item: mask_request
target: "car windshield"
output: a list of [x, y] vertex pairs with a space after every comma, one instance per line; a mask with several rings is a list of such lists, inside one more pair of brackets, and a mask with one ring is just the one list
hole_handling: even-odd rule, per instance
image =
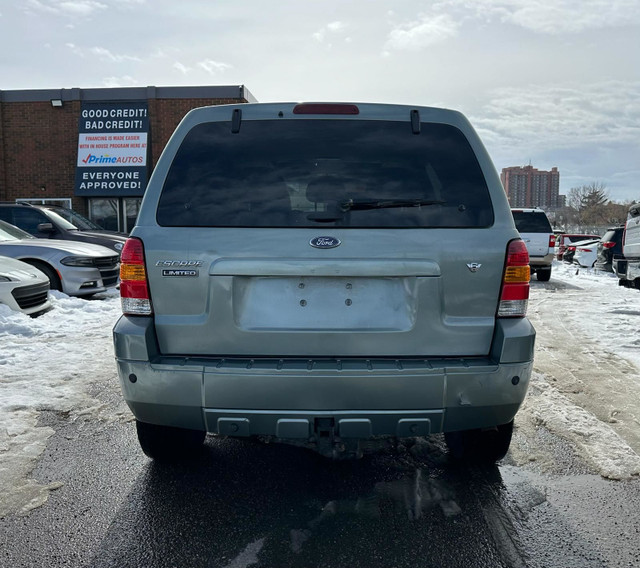
[[57, 218], [60, 218], [66, 222], [66, 224], [71, 224], [75, 228], [79, 230], [84, 230], [88, 231], [93, 230], [103, 230], [103, 228], [99, 225], [73, 210], [60, 207], [54, 208], [47, 208], [50, 214], [56, 215]]
[[325, 226], [406, 228], [429, 227], [487, 227], [493, 225], [493, 211], [486, 181], [470, 144], [459, 129], [446, 124], [423, 124], [419, 135], [413, 134], [408, 124], [400, 121], [322, 120], [243, 121], [239, 134], [231, 134], [228, 122], [201, 123], [186, 136], [174, 159], [160, 198], [157, 214], [158, 224], [165, 226], [261, 227], [316, 227]]
[[12, 241], [24, 239], [33, 239], [36, 238], [24, 231], [10, 224], [0, 220], [0, 241]]

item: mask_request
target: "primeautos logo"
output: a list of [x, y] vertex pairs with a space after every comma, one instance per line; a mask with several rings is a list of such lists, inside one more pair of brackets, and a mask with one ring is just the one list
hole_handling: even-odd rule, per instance
[[113, 156], [105, 155], [97, 156], [92, 154], [88, 154], [86, 158], [81, 161], [86, 165], [99, 164], [142, 164], [144, 160], [143, 161], [143, 157], [139, 156], [111, 157]]

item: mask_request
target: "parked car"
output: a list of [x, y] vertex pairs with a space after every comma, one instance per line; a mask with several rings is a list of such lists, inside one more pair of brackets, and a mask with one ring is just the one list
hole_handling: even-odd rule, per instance
[[563, 254], [563, 262], [566, 263], [572, 264], [573, 263], [573, 259], [576, 251], [576, 245], [574, 244], [569, 244]]
[[74, 210], [70, 208], [51, 204], [36, 205], [35, 206], [52, 211], [56, 213], [72, 224], [78, 229], [82, 231], [94, 231], [102, 234], [115, 235], [126, 240], [127, 234], [109, 230]]
[[544, 211], [537, 208], [519, 208], [511, 210], [516, 226], [528, 250], [531, 272], [536, 274], [537, 280], [542, 281], [549, 281], [551, 274], [556, 236]]
[[563, 262], [566, 263], [573, 264], [577, 246], [588, 245], [595, 241], [592, 239], [587, 239], [587, 240], [569, 244], [566, 249], [563, 255]]
[[151, 458], [171, 459], [196, 451], [208, 433], [244, 438], [255, 437], [307, 446], [326, 456], [357, 456], [379, 438], [405, 438], [444, 432], [452, 456], [493, 461], [506, 455], [516, 414], [525, 394], [531, 373], [535, 332], [526, 317], [530, 270], [527, 250], [517, 231], [498, 175], [474, 129], [460, 113], [441, 109], [381, 104], [255, 104], [204, 107], [188, 112], [167, 144], [149, 182], [136, 225], [122, 252], [121, 292], [123, 315], [114, 327], [114, 345], [122, 391], [135, 419], [140, 446]]
[[26, 203], [0, 203], [0, 219], [18, 227], [35, 237], [77, 241], [91, 243], [105, 246], [120, 253], [126, 240], [126, 234], [105, 230], [71, 209], [53, 205], [37, 205]]
[[119, 263], [119, 255], [112, 250], [102, 246], [88, 243], [50, 239], [39, 239], [20, 229], [0, 220], [0, 254], [23, 261], [35, 267], [46, 275], [50, 282], [51, 289], [59, 290], [71, 296], [89, 296], [118, 285]]
[[570, 243], [578, 242], [590, 239], [600, 239], [600, 235], [586, 234], [569, 234], [565, 233], [556, 235], [555, 248], [554, 253], [557, 260], [563, 260], [563, 255]]
[[572, 263], [588, 268], [592, 268], [596, 263], [599, 238], [597, 240], [591, 239], [578, 242], [571, 245], [575, 247], [575, 252], [572, 259]]
[[607, 229], [600, 241], [597, 251], [597, 260], [594, 266], [599, 270], [603, 270], [609, 272], [613, 272], [613, 258], [624, 258], [623, 251], [623, 242], [624, 226]]
[[640, 289], [640, 204], [633, 204], [629, 210], [624, 235], [623, 252], [626, 262], [624, 277], [621, 281], [623, 285]]
[[49, 280], [46, 275], [30, 264], [5, 256], [0, 256], [0, 305], [5, 305], [14, 310], [32, 316], [40, 315], [51, 308], [51, 304], [49, 300]]

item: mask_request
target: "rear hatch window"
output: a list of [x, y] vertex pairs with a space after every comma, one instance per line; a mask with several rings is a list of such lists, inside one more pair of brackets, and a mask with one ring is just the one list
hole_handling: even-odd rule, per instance
[[240, 132], [232, 134], [229, 122], [203, 123], [193, 128], [182, 143], [165, 180], [157, 212], [157, 221], [161, 226], [236, 227], [323, 227], [438, 228], [487, 227], [493, 224], [493, 211], [487, 185], [472, 148], [460, 129], [444, 124], [423, 124], [419, 135], [413, 134], [409, 125], [403, 122], [355, 120], [282, 120], [242, 121]]
[[514, 220], [517, 230], [521, 233], [552, 233], [553, 231], [549, 221], [544, 212], [536, 212], [512, 211]]

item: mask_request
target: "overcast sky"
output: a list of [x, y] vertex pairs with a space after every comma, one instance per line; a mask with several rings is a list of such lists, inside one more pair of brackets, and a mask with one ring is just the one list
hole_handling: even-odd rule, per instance
[[560, 168], [561, 192], [596, 181], [606, 185], [613, 200], [640, 200], [640, 0], [444, 0], [435, 2], [399, 0], [209, 0], [0, 0], [0, 90], [119, 86], [245, 85], [259, 102], [316, 100], [390, 102], [453, 108], [465, 112], [480, 133], [498, 168], [531, 164], [538, 169]]

